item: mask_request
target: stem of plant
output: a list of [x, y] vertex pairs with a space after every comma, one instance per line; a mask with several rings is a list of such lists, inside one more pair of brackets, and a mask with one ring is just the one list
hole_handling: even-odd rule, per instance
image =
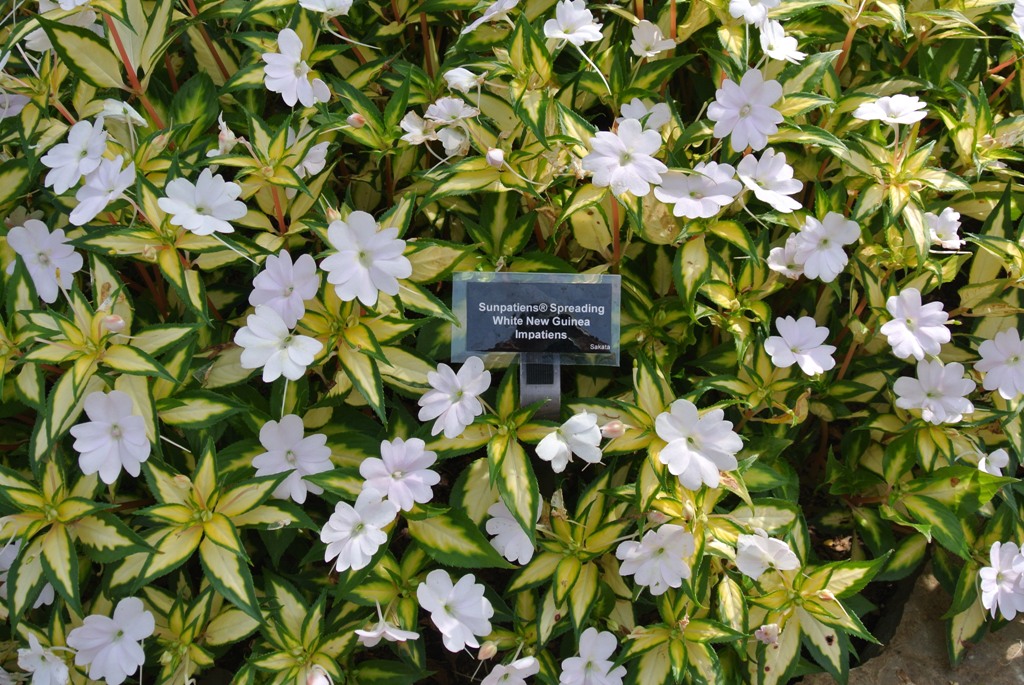
[[140, 82], [135, 68], [132, 64], [115, 25], [109, 14], [104, 13], [103, 17], [109, 32], [114, 41], [123, 64], [133, 93], [139, 98], [150, 117], [154, 126], [159, 129], [165, 128], [165, 124], [146, 95]]
[[674, 42], [677, 38], [677, 19], [676, 0], [669, 0], [669, 19], [670, 37]]
[[367, 59], [358, 48], [358, 43], [352, 39], [350, 37], [342, 26], [337, 17], [332, 17], [332, 22], [340, 36], [350, 43], [354, 54], [357, 60], [361, 65], [365, 65], [367, 63]]
[[[231, 76], [216, 47], [209, 35], [203, 23], [199, 21], [198, 28], [203, 40], [211, 54], [224, 80], [227, 81]], [[200, 15], [194, 0], [187, 0], [189, 10], [192, 17], [196, 18]]]
[[620, 232], [621, 228], [619, 208], [617, 199], [613, 198], [611, 211], [612, 215], [612, 248], [613, 252], [612, 259], [612, 268], [617, 271], [621, 257], [621, 239]]
[[430, 36], [428, 29], [427, 18], [425, 13], [420, 13], [420, 25], [424, 51], [425, 70], [431, 79], [435, 77], [433, 63], [431, 55]]
[[283, 235], [287, 232], [287, 228], [284, 217], [282, 205], [278, 189], [274, 186], [271, 186], [272, 197], [274, 205], [275, 215], [278, 225], [279, 234]]
[[57, 98], [53, 96], [52, 103], [55, 108], [71, 125], [75, 125], [76, 120]]

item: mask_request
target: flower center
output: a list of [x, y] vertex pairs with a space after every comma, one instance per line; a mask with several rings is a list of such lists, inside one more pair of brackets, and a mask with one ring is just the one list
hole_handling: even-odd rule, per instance
[[112, 424], [110, 430], [110, 436], [115, 439], [120, 439], [123, 435], [123, 431], [121, 427], [117, 424]]
[[283, 350], [287, 350], [289, 347], [293, 337], [292, 335], [288, 335], [283, 339], [280, 344], [279, 349]]
[[632, 158], [632, 153], [627, 151], [620, 154], [619, 161], [620, 166], [624, 166], [630, 163]]
[[362, 532], [365, 528], [365, 524], [361, 522], [360, 521], [353, 529], [353, 533], [354, 535]]
[[739, 115], [742, 119], [750, 115], [752, 109], [751, 105], [747, 104], [742, 106], [739, 111]]
[[403, 478], [404, 474], [404, 472], [400, 471], [394, 471], [391, 475], [392, 479], [395, 480], [399, 480]]
[[284, 297], [288, 297], [293, 293], [295, 289], [294, 285], [289, 285], [284, 289], [282, 293]]
[[285, 454], [285, 460], [290, 464], [294, 465], [297, 461], [295, 453], [291, 450], [287, 450]]
[[37, 260], [40, 265], [45, 266], [51, 266], [51, 260], [49, 254], [44, 252], [37, 253]]
[[195, 210], [197, 214], [207, 214], [209, 213], [208, 209], [201, 205], [198, 205]]

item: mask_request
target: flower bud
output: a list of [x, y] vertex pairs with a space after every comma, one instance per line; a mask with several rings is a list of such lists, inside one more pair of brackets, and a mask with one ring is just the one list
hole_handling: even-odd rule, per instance
[[101, 322], [102, 327], [107, 331], [111, 333], [120, 333], [126, 328], [126, 323], [122, 317], [114, 313], [103, 318]]
[[757, 640], [767, 645], [773, 645], [777, 644], [780, 631], [778, 624], [773, 623], [763, 625], [755, 631], [754, 635]]
[[624, 423], [618, 420], [612, 420], [601, 427], [601, 433], [604, 438], [611, 439], [622, 437], [625, 433], [627, 429]]
[[482, 645], [478, 653], [478, 660], [488, 660], [494, 657], [497, 652], [497, 645], [492, 641], [485, 641]]
[[657, 526], [665, 523], [671, 518], [661, 512], [656, 510], [652, 510], [647, 513], [648, 522], [653, 526]]
[[307, 675], [306, 680], [306, 685], [332, 685], [332, 681], [330, 677], [322, 667], [318, 665], [313, 665]]
[[364, 116], [358, 113], [353, 113], [347, 117], [346, 122], [354, 128], [358, 129], [364, 127], [366, 124], [366, 120]]
[[836, 601], [836, 598], [833, 592], [827, 589], [823, 589], [817, 593], [818, 598], [824, 601]]
[[341, 220], [341, 214], [337, 209], [331, 208], [326, 209], [326, 220], [330, 223]]
[[486, 160], [488, 164], [494, 168], [500, 169], [504, 164], [504, 153], [501, 149], [495, 148], [490, 148], [486, 154]]

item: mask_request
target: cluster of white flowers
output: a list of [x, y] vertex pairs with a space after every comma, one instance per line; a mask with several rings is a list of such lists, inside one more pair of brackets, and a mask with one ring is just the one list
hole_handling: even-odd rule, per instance
[[860, 236], [859, 224], [835, 212], [829, 211], [821, 221], [811, 216], [806, 217], [798, 232], [788, 236], [784, 247], [775, 247], [770, 251], [767, 261], [770, 268], [789, 278], [798, 278], [802, 275], [811, 278], [817, 278], [826, 283], [832, 282], [846, 267], [849, 259], [843, 247], [857, 241]]
[[[439, 141], [443, 146], [446, 158], [467, 154], [471, 143], [470, 132], [466, 121], [479, 115], [479, 109], [470, 106], [459, 97], [446, 96], [439, 99], [427, 107], [423, 117], [410, 110], [400, 122], [400, 126], [406, 133], [400, 138], [413, 145], [425, 144], [431, 141]], [[455, 85], [460, 85], [459, 80], [454, 78]]]

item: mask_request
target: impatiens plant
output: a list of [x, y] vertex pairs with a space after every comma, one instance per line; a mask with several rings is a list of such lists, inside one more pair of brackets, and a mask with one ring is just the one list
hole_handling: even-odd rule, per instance
[[[1018, 475], [1024, 453], [1022, 308], [1024, 95], [1017, 67], [1024, 47], [1024, 2], [692, 2], [482, 1], [227, 0], [45, 0], [13, 4], [0, 29], [0, 373], [0, 680], [180, 684], [228, 675], [234, 685], [466, 683], [568, 685], [786, 683], [815, 670], [845, 681], [890, 611], [890, 584], [929, 566], [951, 597], [944, 620], [951, 664], [960, 663], [972, 643], [1024, 612], [1024, 535]], [[519, 384], [538, 360], [451, 354], [468, 324], [451, 285], [457, 272], [618, 275], [618, 365], [560, 365], [560, 394], [536, 402]], [[588, 344], [583, 325], [570, 344]]]

